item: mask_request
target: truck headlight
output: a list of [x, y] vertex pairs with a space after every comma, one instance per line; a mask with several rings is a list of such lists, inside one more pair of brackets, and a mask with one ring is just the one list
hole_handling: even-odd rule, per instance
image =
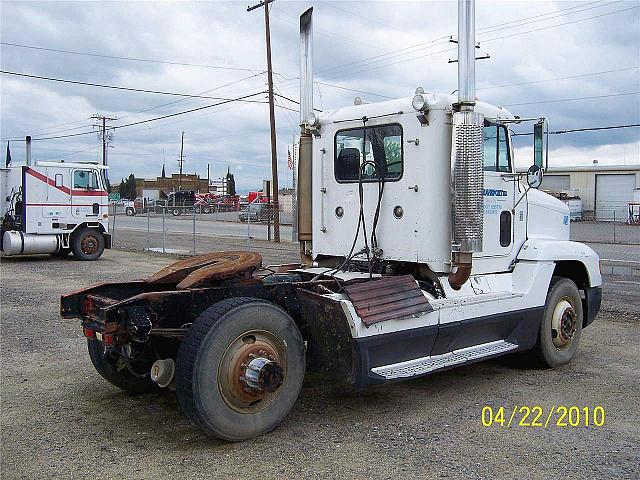
[[417, 94], [413, 97], [412, 102], [412, 107], [417, 111], [422, 111], [426, 109], [427, 103], [426, 99], [425, 98], [422, 94]]

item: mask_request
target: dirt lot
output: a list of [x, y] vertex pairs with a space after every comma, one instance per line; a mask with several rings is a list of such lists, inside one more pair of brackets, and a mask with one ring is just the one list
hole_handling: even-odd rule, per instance
[[[208, 438], [184, 417], [173, 394], [129, 396], [103, 381], [90, 365], [78, 322], [59, 319], [59, 295], [100, 281], [141, 277], [172, 261], [167, 257], [122, 251], [108, 251], [100, 261], [92, 263], [36, 258], [2, 259], [1, 377], [2, 479], [27, 478], [390, 478], [637, 478], [640, 467], [640, 393], [640, 280], [636, 277], [606, 277], [604, 308], [594, 324], [584, 331], [578, 354], [570, 366], [552, 371], [515, 369], [499, 361], [490, 361], [410, 381], [357, 392], [338, 386], [306, 383], [299, 400], [283, 426], [266, 436], [234, 445]], [[606, 412], [605, 426], [545, 429], [482, 427], [481, 412], [483, 405], [512, 409], [514, 405], [539, 405], [548, 410], [552, 405], [603, 406]]]

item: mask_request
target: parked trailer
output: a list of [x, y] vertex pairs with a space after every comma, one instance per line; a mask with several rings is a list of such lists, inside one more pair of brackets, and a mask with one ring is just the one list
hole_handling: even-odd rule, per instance
[[63, 257], [73, 252], [74, 257], [81, 260], [95, 260], [101, 256], [105, 248], [111, 248], [108, 220], [108, 197], [103, 173], [107, 167], [91, 163], [38, 162], [37, 165], [12, 166], [0, 169], [0, 191], [2, 224], [0, 228], [0, 248], [5, 255], [49, 254]]
[[[218, 252], [182, 261], [138, 282], [101, 284], [61, 298], [61, 313], [64, 318], [80, 318], [93, 364], [105, 379], [125, 390], [140, 392], [174, 387], [183, 412], [197, 424], [222, 439], [238, 441], [266, 433], [277, 426], [295, 403], [307, 370], [362, 388], [421, 376], [502, 355], [521, 353], [519, 360], [546, 367], [565, 365], [574, 357], [582, 332], [594, 319], [601, 304], [601, 279], [598, 256], [586, 245], [569, 241], [569, 209], [560, 201], [536, 189], [541, 184], [548, 130], [546, 119], [515, 117], [504, 109], [475, 100], [473, 1], [459, 2], [459, 97], [427, 93], [419, 87], [413, 97], [368, 104], [364, 102], [319, 114], [314, 112], [311, 46], [312, 8], [301, 16], [301, 133], [298, 163], [298, 233], [302, 264], [262, 267], [259, 255], [249, 252]], [[534, 163], [525, 178], [515, 172], [508, 124], [534, 121]]]

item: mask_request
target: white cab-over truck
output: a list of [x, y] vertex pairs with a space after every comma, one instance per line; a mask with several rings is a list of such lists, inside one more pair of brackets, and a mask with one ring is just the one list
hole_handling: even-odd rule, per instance
[[517, 355], [522, 362], [548, 367], [563, 366], [574, 357], [583, 329], [593, 321], [601, 304], [601, 277], [598, 257], [590, 247], [569, 240], [569, 210], [564, 203], [538, 190], [546, 157], [546, 120], [534, 120], [535, 160], [526, 177], [516, 174], [509, 125], [527, 120], [475, 99], [473, 1], [459, 2], [459, 92], [457, 97], [416, 91], [415, 96], [371, 104], [364, 103], [319, 113], [312, 108], [311, 8], [301, 16], [301, 129], [298, 171], [298, 230], [302, 264], [261, 267], [261, 258], [252, 252], [219, 252], [178, 262], [142, 281], [99, 285], [62, 297], [62, 316], [81, 319], [93, 364], [104, 378], [123, 389], [138, 392], [173, 387], [185, 414], [219, 438], [235, 441], [266, 433], [282, 421], [299, 395], [306, 370], [361, 388], [420, 376], [502, 355]]
[[91, 163], [42, 162], [32, 165], [28, 154], [27, 165], [11, 166], [0, 169], [0, 214], [2, 222], [0, 229], [0, 248], [5, 256], [43, 254], [65, 257], [71, 252], [79, 260], [95, 260], [101, 256], [105, 248], [111, 248], [111, 239], [108, 229], [108, 196], [103, 172], [107, 167]]

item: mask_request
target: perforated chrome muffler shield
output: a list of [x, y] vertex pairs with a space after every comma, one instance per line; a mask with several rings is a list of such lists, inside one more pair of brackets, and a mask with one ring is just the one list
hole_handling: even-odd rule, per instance
[[482, 251], [484, 205], [483, 200], [483, 128], [484, 118], [482, 114], [472, 111], [460, 111], [453, 114], [452, 150], [453, 176], [453, 201], [454, 205], [453, 224], [453, 251], [464, 252], [478, 252]]

